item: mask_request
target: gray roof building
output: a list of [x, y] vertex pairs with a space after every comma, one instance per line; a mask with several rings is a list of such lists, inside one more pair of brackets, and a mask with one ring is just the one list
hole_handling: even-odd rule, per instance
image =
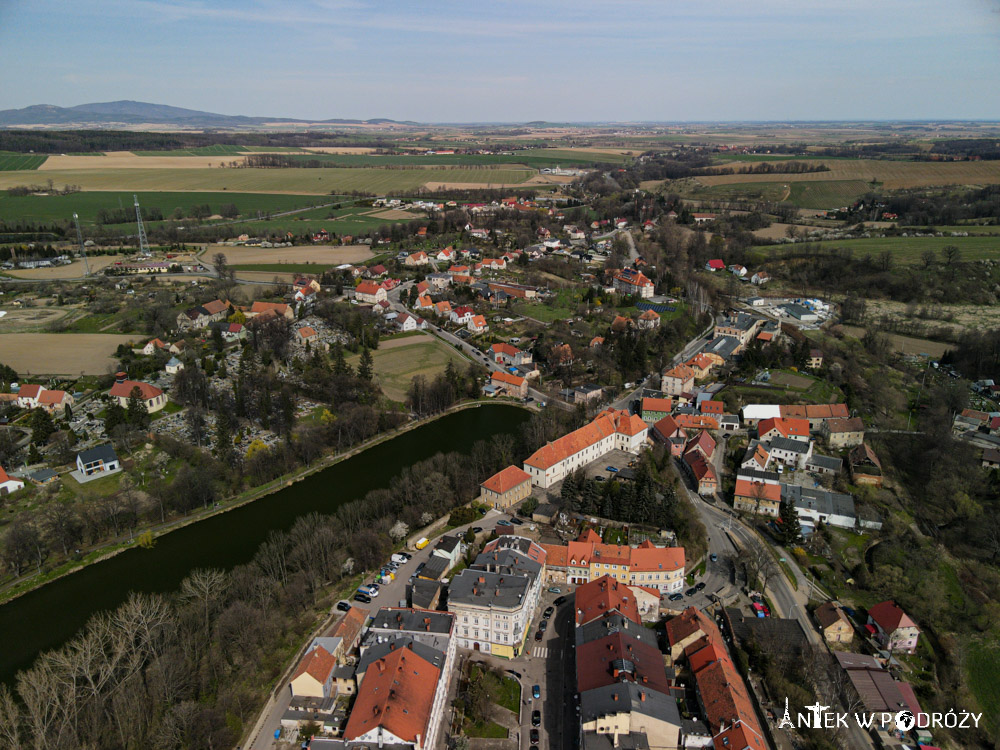
[[451, 566], [451, 561], [444, 556], [432, 554], [427, 561], [417, 577], [432, 581], [438, 581]]
[[405, 608], [386, 607], [379, 610], [375, 615], [369, 627], [369, 631], [388, 631], [401, 632], [451, 634], [454, 617], [451, 613]]
[[674, 698], [658, 691], [629, 682], [622, 682], [585, 691], [580, 696], [580, 714], [582, 723], [588, 723], [603, 716], [617, 714], [626, 711], [653, 716], [662, 721], [680, 726], [680, 715]]
[[98, 461], [102, 461], [106, 463], [119, 460], [111, 444], [107, 443], [82, 451], [78, 454], [78, 458], [86, 465]]
[[575, 629], [576, 646], [578, 647], [611, 634], [622, 633], [654, 648], [658, 648], [655, 632], [644, 626], [627, 618], [616, 612], [612, 611], [612, 613], [602, 618], [595, 619]]
[[724, 335], [715, 338], [704, 346], [700, 351], [713, 354], [720, 356], [725, 361], [732, 359], [736, 350], [740, 348], [740, 341], [734, 337]]
[[810, 443], [783, 437], [774, 437], [767, 444], [770, 449], [777, 449], [793, 453], [804, 454], [810, 450]]
[[840, 473], [842, 466], [842, 459], [822, 455], [814, 454], [806, 460], [805, 467], [807, 470], [824, 472], [829, 473]]
[[526, 597], [531, 586], [532, 579], [527, 575], [493, 572], [486, 570], [464, 569], [450, 583], [448, 596], [449, 604], [508, 609], [518, 608]]

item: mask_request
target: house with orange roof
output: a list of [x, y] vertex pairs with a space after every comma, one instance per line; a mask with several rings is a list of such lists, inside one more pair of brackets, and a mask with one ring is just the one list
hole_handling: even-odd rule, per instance
[[594, 349], [603, 346], [604, 342], [604, 337], [596, 336], [592, 338], [589, 344], [589, 348]]
[[648, 424], [654, 424], [665, 417], [670, 415], [673, 409], [673, 401], [669, 398], [661, 398], [643, 397], [640, 403], [640, 413], [643, 420]]
[[519, 398], [524, 398], [527, 393], [527, 380], [523, 377], [511, 374], [505, 371], [493, 371], [491, 375], [490, 385], [498, 391], [505, 393], [507, 395]]
[[588, 536], [586, 532], [576, 540], [564, 545], [544, 545], [547, 553], [546, 572], [550, 581], [583, 584], [608, 576], [628, 586], [641, 586], [666, 594], [682, 590], [684, 581], [685, 556], [683, 547], [657, 547], [647, 540], [635, 547], [605, 544], [593, 532]]
[[613, 286], [615, 290], [621, 294], [634, 295], [644, 298], [652, 297], [654, 293], [654, 283], [640, 271], [634, 269], [626, 268], [614, 274], [613, 279]]
[[534, 452], [524, 463], [524, 470], [531, 475], [533, 484], [546, 489], [559, 481], [568, 473], [600, 458], [614, 449], [636, 454], [645, 442], [648, 434], [648, 425], [637, 415], [631, 415], [625, 410], [606, 409], [599, 414], [591, 423], [553, 441]]
[[621, 333], [635, 326], [635, 321], [630, 318], [619, 315], [616, 315], [611, 324], [611, 330], [616, 333]]
[[719, 426], [719, 421], [714, 415], [694, 414], [681, 413], [673, 415], [673, 417], [677, 426], [687, 431], [702, 430], [718, 430]]
[[809, 421], [810, 430], [818, 431], [825, 421], [832, 419], [848, 419], [850, 415], [846, 403], [833, 404], [783, 405], [778, 407], [781, 417], [805, 419]]
[[576, 625], [581, 626], [615, 612], [636, 623], [641, 622], [635, 597], [627, 584], [622, 583], [609, 575], [603, 575], [591, 581], [579, 585], [575, 592], [574, 600]]
[[434, 306], [434, 312], [440, 317], [449, 317], [452, 311], [451, 303], [447, 300], [438, 301]]
[[408, 255], [403, 262], [406, 267], [414, 267], [427, 265], [431, 262], [426, 252], [418, 251]]
[[484, 333], [488, 331], [489, 327], [484, 316], [482, 315], [473, 315], [466, 325], [467, 329], [471, 332], [476, 333]]
[[354, 299], [359, 302], [363, 303], [374, 304], [387, 300], [387, 291], [380, 285], [371, 281], [363, 281], [354, 289]]
[[666, 622], [666, 636], [672, 664], [676, 672], [685, 669], [693, 676], [699, 705], [711, 733], [714, 750], [767, 750], [770, 746], [763, 734], [748, 689], [731, 658], [721, 633], [713, 620], [695, 608], [690, 606], [682, 614]]
[[759, 421], [758, 426], [758, 438], [764, 443], [780, 437], [806, 443], [810, 441], [809, 421], [802, 419], [786, 418], [770, 418]]
[[16, 396], [12, 395], [18, 406], [30, 409], [41, 408], [50, 413], [61, 412], [68, 406], [72, 406], [75, 402], [71, 394], [62, 390], [51, 390], [39, 385], [29, 384], [22, 386]]
[[671, 368], [664, 371], [661, 380], [661, 391], [671, 396], [678, 396], [693, 389], [695, 380], [695, 372], [689, 367], [683, 364]]
[[181, 331], [203, 328], [214, 322], [223, 320], [227, 315], [229, 308], [229, 304], [217, 299], [178, 313], [177, 320], [177, 328]]
[[701, 380], [709, 375], [712, 367], [723, 363], [722, 358], [717, 355], [711, 355], [704, 353], [699, 353], [684, 363], [688, 367], [694, 372], [696, 380]]
[[344, 739], [351, 742], [385, 746], [406, 746], [419, 750], [435, 747], [437, 732], [443, 711], [434, 711], [439, 686], [442, 682], [442, 670], [416, 653], [411, 643], [391, 651], [369, 666], [359, 687], [357, 696], [343, 733]]
[[574, 362], [574, 357], [571, 345], [566, 343], [552, 347], [550, 358], [550, 364], [557, 365], [570, 365]]
[[511, 465], [493, 475], [480, 485], [481, 489], [480, 502], [490, 506], [497, 510], [504, 511], [530, 496], [532, 491], [530, 476], [517, 466]]
[[491, 346], [490, 350], [490, 354], [494, 361], [505, 365], [512, 366], [527, 364], [532, 361], [532, 353], [523, 351], [509, 343], [496, 343]]
[[430, 296], [425, 294], [418, 296], [416, 303], [415, 302], [414, 308], [420, 310], [432, 309], [434, 307], [434, 303]]
[[336, 694], [335, 687], [334, 672], [338, 665], [336, 657], [321, 645], [314, 645], [301, 660], [288, 684], [293, 697], [329, 698]]
[[273, 314], [291, 320], [294, 318], [294, 311], [290, 305], [283, 303], [274, 303], [254, 301], [250, 308], [245, 313], [247, 318], [250, 319], [265, 314]]
[[[718, 479], [715, 471], [708, 459], [696, 449], [689, 449], [683, 454], [682, 465], [694, 482], [698, 494], [702, 496], [709, 496], [714, 495], [718, 488]], [[705, 431], [701, 435], [708, 435]]]
[[781, 485], [757, 480], [738, 478], [736, 484], [734, 495], [734, 508], [741, 511], [775, 517], [779, 515], [781, 500]]
[[657, 328], [661, 322], [659, 314], [652, 310], [646, 310], [638, 317], [638, 328], [641, 330], [651, 330]]
[[154, 354], [156, 351], [161, 350], [168, 349], [170, 345], [158, 338], [154, 338], [145, 344], [141, 350], [142, 354], [148, 356]]
[[683, 453], [687, 438], [687, 434], [685, 430], [681, 428], [673, 417], [668, 415], [655, 423], [651, 429], [651, 435], [662, 442], [668, 444], [671, 450], [671, 455], [675, 457], [680, 457]]
[[0, 496], [4, 496], [21, 489], [25, 486], [24, 482], [8, 475], [2, 466], [0, 466]]
[[146, 409], [147, 413], [154, 413], [164, 408], [168, 400], [166, 394], [160, 389], [150, 384], [140, 381], [128, 380], [124, 372], [116, 373], [116, 381], [108, 394], [117, 401], [122, 408], [127, 408], [132, 394], [133, 390], [138, 389], [139, 394]]
[[32, 409], [38, 407], [38, 400], [42, 392], [45, 390], [43, 386], [36, 384], [23, 384], [17, 394], [17, 406], [21, 408]]

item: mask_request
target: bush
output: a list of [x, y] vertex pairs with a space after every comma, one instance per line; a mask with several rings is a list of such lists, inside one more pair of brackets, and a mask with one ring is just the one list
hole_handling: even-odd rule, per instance
[[520, 505], [519, 514], [528, 517], [530, 517], [537, 508], [539, 504], [537, 498], [530, 496]]
[[480, 516], [473, 508], [463, 506], [455, 509], [451, 513], [448, 520], [448, 525], [453, 526], [459, 526], [471, 523]]

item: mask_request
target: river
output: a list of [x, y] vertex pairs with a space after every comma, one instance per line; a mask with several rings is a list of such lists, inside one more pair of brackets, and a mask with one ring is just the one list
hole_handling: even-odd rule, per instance
[[329, 513], [345, 502], [364, 496], [369, 490], [386, 487], [405, 467], [440, 452], [468, 452], [475, 440], [513, 431], [530, 417], [527, 411], [509, 406], [489, 405], [455, 412], [379, 444], [274, 493], [234, 509], [188, 525], [160, 537], [152, 549], [133, 548], [50, 583], [0, 606], [0, 682], [12, 683], [15, 672], [30, 665], [39, 652], [65, 644], [95, 613], [117, 607], [131, 591], [164, 592], [175, 590], [191, 570], [204, 567], [229, 568], [249, 561], [271, 530], [287, 530], [299, 516], [314, 512]]

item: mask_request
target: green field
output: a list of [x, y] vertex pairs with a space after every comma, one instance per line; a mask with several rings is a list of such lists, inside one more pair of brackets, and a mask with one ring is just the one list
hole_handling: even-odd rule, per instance
[[[448, 361], [453, 361], [459, 366], [464, 368], [468, 361], [452, 348], [428, 334], [380, 342], [380, 348], [373, 352], [374, 366], [375, 372], [383, 391], [388, 398], [399, 401], [404, 401], [413, 376], [422, 375], [429, 379], [444, 371]], [[356, 355], [348, 359], [348, 364], [356, 368], [361, 356]]]
[[979, 643], [969, 643], [965, 661], [967, 666], [969, 687], [991, 724], [996, 728], [997, 718], [1000, 714], [1000, 658], [1000, 649], [996, 645], [990, 646]]
[[771, 202], [780, 202], [786, 198], [789, 191], [783, 184], [772, 182], [743, 182], [719, 185], [697, 189], [690, 193], [690, 197], [711, 200], [744, 200], [759, 199]]
[[[430, 182], [488, 186], [517, 185], [537, 174], [534, 169], [447, 168], [405, 169], [330, 168], [250, 169], [205, 168], [197, 169], [129, 169], [79, 169], [46, 171], [45, 176], [58, 184], [80, 185], [84, 191], [135, 191], [259, 193], [283, 193], [313, 195], [339, 194], [355, 190], [377, 194], [418, 190]], [[0, 189], [36, 182], [39, 176], [34, 172], [10, 171], [0, 173]]]
[[872, 190], [872, 186], [867, 182], [860, 180], [831, 180], [827, 181], [789, 182], [790, 194], [787, 200], [802, 208], [833, 209], [848, 205], [853, 202], [859, 197]]
[[22, 154], [7, 152], [0, 152], [0, 171], [13, 171], [36, 170], [47, 160], [47, 155]]
[[217, 155], [226, 156], [233, 155], [233, 156], [246, 154], [247, 147], [217, 144], [217, 145], [162, 151], [132, 151], [137, 156], [152, 157], [175, 156], [213, 156]]
[[[12, 196], [0, 191], [0, 221], [20, 221], [44, 223], [71, 220], [74, 212], [78, 213], [82, 225], [94, 224], [97, 213], [100, 209], [110, 210], [122, 208], [132, 212], [133, 192], [83, 192], [64, 195], [38, 196]], [[189, 209], [195, 205], [207, 204], [216, 212], [225, 203], [234, 203], [242, 215], [256, 218], [257, 212], [279, 212], [312, 206], [325, 200], [312, 197], [281, 194], [197, 192], [186, 193], [166, 192], [142, 192], [137, 194], [142, 208], [159, 208], [165, 217], [169, 217], [176, 208]], [[329, 207], [317, 211], [330, 212]], [[330, 202], [336, 198], [329, 196]]]
[[230, 266], [234, 271], [280, 273], [309, 274], [318, 274], [333, 267], [333, 263], [252, 263], [250, 264], [234, 264]]
[[599, 163], [608, 164], [623, 164], [630, 158], [617, 154], [598, 154], [568, 150], [546, 149], [526, 149], [504, 154], [445, 154], [423, 155], [333, 154], [318, 153], [295, 156], [293, 161], [302, 162], [314, 160], [333, 165], [356, 167], [395, 166], [467, 166], [509, 164], [536, 167], [561, 166], [588, 166]]
[[[818, 244], [824, 247], [850, 248], [856, 257], [869, 253], [875, 255], [889, 250], [897, 261], [903, 263], [922, 263], [921, 254], [928, 250], [936, 253], [940, 262], [940, 250], [947, 246], [957, 246], [961, 253], [961, 260], [996, 259], [1000, 258], [1000, 235], [984, 235], [965, 237], [895, 237], [843, 240], [832, 240]], [[801, 245], [771, 245], [754, 248], [754, 254], [762, 253], [769, 254], [775, 252], [792, 252], [803, 249]]]

